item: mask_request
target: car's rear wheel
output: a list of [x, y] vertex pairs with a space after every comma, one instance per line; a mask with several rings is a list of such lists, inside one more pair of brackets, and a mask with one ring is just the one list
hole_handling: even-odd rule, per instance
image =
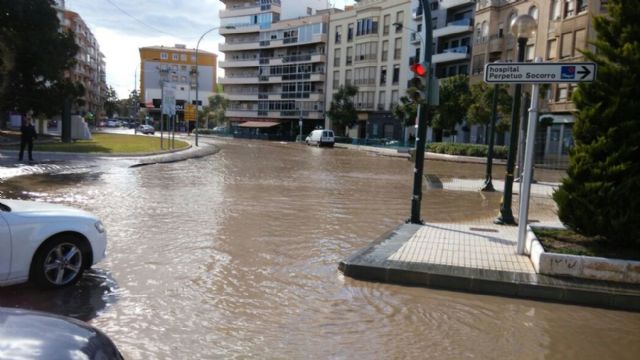
[[77, 235], [69, 234], [63, 234], [50, 239], [41, 246], [36, 253], [33, 260], [30, 271], [30, 279], [39, 286], [47, 288], [57, 288], [71, 285], [76, 283], [80, 278], [86, 267], [88, 259], [83, 250], [85, 248], [84, 243]]

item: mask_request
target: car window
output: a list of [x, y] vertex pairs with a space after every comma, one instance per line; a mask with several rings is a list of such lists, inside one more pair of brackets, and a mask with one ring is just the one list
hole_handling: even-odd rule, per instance
[[11, 208], [8, 206], [2, 203], [0, 203], [0, 211], [7, 212], [11, 212]]

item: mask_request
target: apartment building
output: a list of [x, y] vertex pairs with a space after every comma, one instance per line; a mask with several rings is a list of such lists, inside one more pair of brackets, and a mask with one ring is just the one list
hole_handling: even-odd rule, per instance
[[[140, 84], [140, 98], [145, 102], [148, 114], [156, 120], [160, 118], [161, 110], [159, 105], [162, 98], [163, 87], [170, 87], [174, 92], [176, 100], [176, 110], [178, 121], [184, 121], [185, 107], [195, 104], [197, 99], [202, 106], [208, 106], [208, 98], [214, 94], [217, 80], [217, 55], [198, 48], [197, 65], [196, 72], [196, 49], [188, 49], [184, 44], [177, 44], [173, 47], [157, 46], [143, 47], [139, 49], [141, 65]], [[198, 92], [196, 100], [196, 77], [197, 75]]]
[[100, 52], [99, 45], [95, 37], [79, 14], [64, 8], [64, 1], [59, 1], [53, 6], [57, 13], [62, 28], [68, 29], [74, 31], [76, 44], [80, 47], [76, 56], [76, 65], [66, 75], [75, 82], [81, 84], [85, 87], [84, 105], [75, 107], [72, 111], [85, 115], [88, 118], [94, 118], [103, 116], [103, 106], [107, 90], [106, 77], [106, 64], [104, 59], [104, 55]]
[[[400, 139], [404, 137], [404, 130], [398, 120], [392, 116], [391, 105], [398, 102], [400, 97], [405, 94], [410, 76], [409, 59], [416, 54], [410, 52], [409, 41], [414, 32], [407, 28], [412, 23], [411, 0], [361, 0], [341, 12], [335, 12], [330, 16], [329, 27], [329, 45], [327, 79], [328, 89], [325, 109], [329, 109], [333, 94], [342, 86], [349, 84], [359, 87], [354, 101], [358, 114], [358, 124], [349, 130], [349, 136], [353, 138], [377, 138]], [[331, 127], [329, 118], [324, 126]]]
[[219, 66], [225, 70], [225, 76], [220, 81], [224, 88], [224, 93], [229, 102], [226, 115], [238, 135], [267, 134], [272, 138], [293, 139], [298, 133], [306, 134], [324, 125], [327, 26], [330, 11], [326, 9], [327, 3], [321, 0], [308, 0], [288, 1], [284, 5], [278, 0], [221, 0], [227, 7], [219, 13], [221, 25], [220, 32], [225, 38], [225, 42], [218, 47], [226, 56]]
[[[509, 23], [519, 14], [529, 14], [538, 21], [538, 30], [533, 38], [528, 40], [525, 53], [525, 61], [533, 61], [535, 57], [540, 57], [546, 62], [570, 62], [585, 61], [579, 50], [589, 48], [588, 41], [596, 37], [592, 24], [592, 16], [604, 13], [606, 1], [594, 0], [481, 0], [476, 3], [474, 42], [472, 54], [472, 82], [481, 81], [485, 63], [497, 61], [516, 61], [517, 51], [516, 39], [510, 32]], [[540, 152], [544, 152], [545, 158], [553, 158], [565, 161], [572, 143], [572, 129], [575, 107], [571, 100], [571, 95], [576, 86], [572, 84], [554, 84], [542, 95], [540, 118], [546, 117], [553, 119], [553, 123], [542, 136]], [[529, 91], [526, 85], [522, 90]]]

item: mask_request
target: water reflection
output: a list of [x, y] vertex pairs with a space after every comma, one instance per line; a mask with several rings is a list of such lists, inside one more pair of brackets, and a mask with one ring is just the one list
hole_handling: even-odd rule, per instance
[[77, 285], [54, 290], [43, 290], [35, 287], [30, 284], [24, 284], [0, 288], [0, 306], [7, 307], [14, 307], [42, 311], [69, 316], [86, 321], [92, 320], [108, 306], [114, 305], [117, 301], [119, 292], [118, 286], [108, 271], [100, 269], [87, 270]]

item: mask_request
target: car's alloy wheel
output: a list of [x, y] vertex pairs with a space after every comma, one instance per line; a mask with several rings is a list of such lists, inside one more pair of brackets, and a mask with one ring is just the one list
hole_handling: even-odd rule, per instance
[[85, 259], [80, 242], [74, 237], [68, 238], [57, 238], [48, 242], [39, 250], [34, 259], [31, 274], [34, 281], [40, 285], [46, 287], [61, 287], [73, 284], [78, 281], [85, 268], [84, 263]]

